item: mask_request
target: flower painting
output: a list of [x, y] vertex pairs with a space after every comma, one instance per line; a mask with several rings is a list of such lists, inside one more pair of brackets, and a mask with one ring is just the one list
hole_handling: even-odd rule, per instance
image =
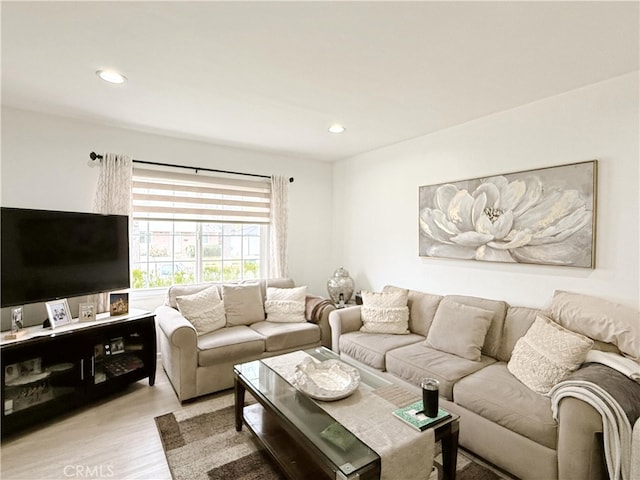
[[594, 268], [594, 254], [597, 160], [437, 185], [419, 187], [419, 255], [425, 257], [434, 257]]

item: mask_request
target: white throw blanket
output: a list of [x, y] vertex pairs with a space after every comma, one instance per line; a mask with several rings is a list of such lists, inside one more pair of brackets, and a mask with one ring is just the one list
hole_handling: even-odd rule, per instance
[[640, 384], [640, 364], [634, 360], [612, 352], [607, 352], [596, 350], [591, 350], [588, 353], [584, 363], [594, 362], [602, 364], [614, 369], [625, 375]]
[[[319, 406], [379, 455], [381, 459], [381, 480], [406, 480], [428, 478], [432, 468], [434, 453], [434, 429], [418, 432], [392, 415], [392, 411], [398, 407], [377, 395], [369, 388], [363, 384], [348, 398], [333, 402], [317, 402]], [[295, 367], [310, 355], [300, 351], [261, 360], [292, 384], [295, 377]]]
[[[632, 454], [632, 428], [626, 415], [616, 400], [598, 385], [590, 382], [575, 380], [567, 380], [559, 383], [549, 391], [552, 402], [553, 417], [557, 422], [560, 399], [567, 397], [574, 397], [582, 400], [591, 405], [601, 414], [603, 423], [604, 447], [607, 466], [611, 480], [636, 480], [640, 477], [631, 475], [631, 464], [637, 465], [640, 460], [636, 435], [636, 442], [633, 446], [633, 458]], [[639, 430], [637, 421], [635, 430]]]
[[631, 469], [631, 479], [640, 479], [640, 418], [635, 423], [633, 430], [632, 439]]

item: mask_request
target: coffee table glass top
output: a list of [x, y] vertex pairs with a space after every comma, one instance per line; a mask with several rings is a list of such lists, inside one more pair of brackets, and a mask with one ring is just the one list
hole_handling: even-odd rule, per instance
[[[379, 456], [365, 444], [336, 421], [313, 400], [300, 392], [261, 360], [257, 360], [234, 366], [236, 374], [241, 375], [254, 394], [260, 395], [263, 401], [269, 402], [275, 413], [290, 422], [344, 474], [349, 475], [374, 462], [379, 461]], [[393, 384], [360, 364], [343, 360], [332, 351], [323, 347], [318, 347], [304, 351], [321, 362], [330, 359], [338, 359], [359, 369], [361, 377], [360, 388], [373, 389]]]

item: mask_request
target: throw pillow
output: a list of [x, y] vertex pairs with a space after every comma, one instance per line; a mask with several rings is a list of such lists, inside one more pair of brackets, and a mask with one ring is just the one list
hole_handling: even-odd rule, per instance
[[394, 289], [393, 291], [385, 292], [375, 292], [363, 291], [361, 292], [363, 303], [361, 307], [361, 317], [363, 325], [359, 330], [366, 333], [409, 334], [408, 326], [409, 312], [407, 304], [408, 300], [408, 290], [402, 289]]
[[580, 366], [584, 361], [593, 344], [592, 340], [580, 334], [570, 331], [539, 314], [536, 319], [525, 335], [517, 341], [507, 366], [508, 371], [512, 373], [515, 377], [532, 390], [540, 394], [547, 394], [551, 388]]
[[455, 302], [445, 298], [439, 305], [425, 341], [426, 346], [473, 361], [480, 361], [482, 347], [493, 317], [493, 312], [476, 307]]
[[556, 291], [550, 305], [544, 313], [569, 330], [582, 334], [595, 340], [613, 344], [625, 355], [636, 360], [640, 360], [640, 314], [638, 310], [589, 295], [560, 291]]
[[262, 296], [259, 283], [251, 284], [234, 285], [230, 284], [222, 286], [224, 307], [228, 326], [249, 325], [265, 319], [264, 309]]
[[195, 328], [198, 335], [202, 335], [219, 329], [225, 326], [226, 322], [224, 306], [221, 300], [216, 286], [212, 286], [199, 292], [189, 295], [177, 296], [176, 301], [178, 309], [187, 320], [192, 323]]
[[265, 311], [267, 316], [266, 320], [271, 322], [284, 323], [301, 323], [306, 321], [305, 314], [305, 304], [307, 289], [305, 286], [290, 288], [280, 288], [268, 287], [266, 292]]

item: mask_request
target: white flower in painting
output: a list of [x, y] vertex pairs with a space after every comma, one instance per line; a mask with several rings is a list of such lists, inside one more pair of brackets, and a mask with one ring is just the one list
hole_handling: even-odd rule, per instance
[[583, 242], [566, 242], [566, 240], [591, 222], [592, 214], [583, 195], [578, 190], [553, 190], [546, 193], [540, 180], [533, 176], [509, 182], [504, 176], [487, 178], [472, 193], [450, 184], [440, 186], [435, 193], [434, 208], [423, 208], [420, 213], [420, 227], [423, 234], [434, 241], [429, 245], [429, 255], [482, 260], [536, 263], [547, 263], [563, 265], [572, 264], [575, 257], [585, 253]]

